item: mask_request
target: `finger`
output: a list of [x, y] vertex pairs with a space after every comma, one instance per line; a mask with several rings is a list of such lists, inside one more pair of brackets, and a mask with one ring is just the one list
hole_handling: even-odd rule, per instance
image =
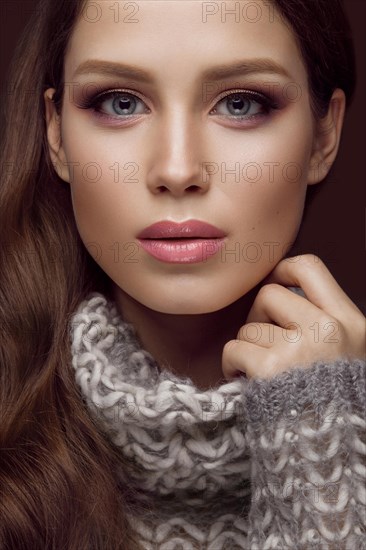
[[234, 378], [243, 373], [249, 378], [270, 378], [274, 375], [273, 367], [274, 365], [269, 354], [268, 349], [246, 342], [239, 340], [231, 340], [224, 345], [222, 359], [222, 370], [225, 378], [229, 380]]
[[287, 286], [297, 286], [301, 287], [309, 301], [330, 315], [338, 319], [353, 315], [356, 312], [361, 312], [343, 290], [336, 281], [321, 259], [314, 255], [306, 254], [295, 257], [282, 260], [271, 273], [265, 281], [269, 283], [276, 283]]
[[263, 347], [268, 348], [279, 342], [279, 341], [283, 339], [283, 329], [271, 323], [266, 323], [252, 322], [242, 326], [238, 332], [237, 339]]
[[255, 322], [262, 323], [274, 322], [281, 327], [288, 329], [296, 329], [300, 325], [310, 326], [316, 321], [321, 321], [325, 323], [335, 319], [326, 317], [324, 313], [320, 309], [305, 298], [294, 293], [281, 285], [272, 283], [263, 286], [258, 293], [256, 298], [248, 315], [247, 323], [251, 323]]

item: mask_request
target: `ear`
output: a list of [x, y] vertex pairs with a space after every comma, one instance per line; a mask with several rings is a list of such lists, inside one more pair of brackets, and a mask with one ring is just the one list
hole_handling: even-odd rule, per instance
[[55, 88], [48, 88], [44, 94], [46, 116], [47, 136], [50, 157], [56, 171], [60, 178], [66, 182], [70, 183], [70, 176], [66, 156], [62, 145], [61, 134], [61, 116], [57, 113], [55, 104], [52, 100], [53, 95], [55, 92]]
[[346, 96], [342, 89], [336, 89], [334, 92], [330, 101], [328, 112], [324, 117], [316, 121], [315, 135], [308, 176], [308, 184], [311, 185], [321, 182], [328, 174], [338, 152], [342, 129], [346, 105]]

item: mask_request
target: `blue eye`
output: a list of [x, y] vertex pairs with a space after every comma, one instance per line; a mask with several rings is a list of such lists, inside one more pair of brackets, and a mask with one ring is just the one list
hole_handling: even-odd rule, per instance
[[142, 100], [136, 96], [127, 92], [119, 91], [111, 91], [100, 95], [91, 100], [90, 103], [84, 108], [92, 108], [101, 114], [103, 113], [112, 116], [121, 116], [119, 115], [129, 116], [138, 114], [142, 114], [146, 111], [140, 108], [140, 112], [136, 112], [136, 107], [139, 103], [143, 104]]
[[[225, 116], [230, 118], [245, 119], [249, 119], [258, 115], [268, 114], [272, 110], [279, 107], [269, 98], [257, 92], [249, 91], [244, 91], [242, 92], [236, 92], [227, 95], [218, 102], [213, 110], [214, 114]], [[226, 103], [229, 113], [219, 112], [219, 106]]]
[[251, 100], [239, 94], [227, 97], [229, 109], [230, 111], [230, 107], [235, 112], [230, 114], [243, 116], [247, 114], [250, 110], [251, 106]]

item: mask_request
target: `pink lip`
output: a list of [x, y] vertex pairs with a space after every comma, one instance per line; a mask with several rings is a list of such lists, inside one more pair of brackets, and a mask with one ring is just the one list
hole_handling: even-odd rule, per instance
[[138, 234], [137, 238], [142, 239], [151, 239], [196, 238], [221, 238], [226, 236], [225, 232], [210, 224], [196, 220], [190, 220], [180, 223], [169, 221], [163, 221], [152, 224]]
[[226, 235], [223, 231], [210, 224], [196, 220], [189, 220], [182, 223], [177, 223], [169, 221], [162, 221], [151, 225], [138, 234], [138, 239], [143, 249], [155, 258], [161, 261], [169, 263], [195, 263], [206, 261], [208, 257], [217, 253], [220, 249]]

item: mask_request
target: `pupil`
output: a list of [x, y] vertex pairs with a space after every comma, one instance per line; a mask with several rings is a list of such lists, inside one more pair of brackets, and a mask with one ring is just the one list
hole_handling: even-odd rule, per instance
[[113, 103], [113, 105], [117, 112], [122, 112], [127, 111], [132, 108], [131, 107], [131, 99], [123, 95], [121, 99], [121, 97], [117, 98], [116, 99]]
[[245, 112], [241, 114], [245, 114], [249, 111], [250, 103], [248, 99], [243, 99], [242, 97], [238, 96], [234, 96], [230, 101], [234, 109], [234, 110], [238, 110], [240, 111], [244, 109]]

